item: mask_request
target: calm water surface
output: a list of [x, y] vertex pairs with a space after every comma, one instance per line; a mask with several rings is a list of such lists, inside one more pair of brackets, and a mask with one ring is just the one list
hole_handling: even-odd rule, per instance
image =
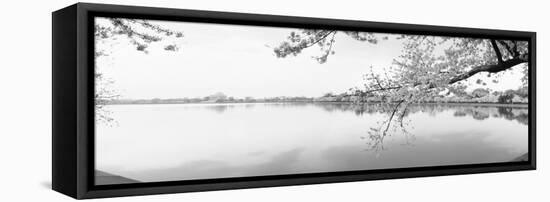
[[156, 105], [113, 105], [107, 106], [116, 122], [111, 127], [99, 122], [96, 127], [96, 169], [144, 182], [270, 175], [410, 167], [501, 162], [512, 161], [527, 152], [528, 124], [528, 108], [513, 108], [478, 106], [436, 105], [411, 106], [404, 120], [404, 127], [392, 127], [378, 150], [370, 147], [369, 131], [379, 126], [389, 116], [377, 105], [366, 105], [303, 103], [257, 103], [253, 104], [178, 104]]

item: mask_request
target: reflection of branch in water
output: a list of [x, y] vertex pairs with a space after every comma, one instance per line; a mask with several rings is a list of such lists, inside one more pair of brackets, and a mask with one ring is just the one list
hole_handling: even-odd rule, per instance
[[[371, 127], [369, 131], [367, 131], [368, 135], [368, 140], [367, 144], [369, 148], [367, 150], [373, 150], [378, 151], [384, 149], [384, 139], [390, 135], [389, 131], [392, 126], [394, 131], [400, 128], [402, 133], [405, 135], [406, 143], [404, 144], [410, 144], [412, 134], [406, 130], [406, 125], [411, 122], [404, 123], [404, 118], [408, 114], [408, 110], [410, 103], [405, 100], [401, 100], [388, 110], [389, 114], [388, 118], [381, 123], [378, 128]], [[392, 124], [393, 122], [397, 122], [397, 124]], [[365, 136], [360, 138], [365, 139]]]
[[[369, 131], [367, 131], [368, 135], [367, 137], [361, 137], [361, 139], [367, 139], [368, 150], [373, 150], [377, 151], [385, 149], [384, 144], [385, 138], [393, 132], [398, 132], [404, 135], [405, 139], [404, 145], [411, 145], [415, 138], [406, 128], [414, 128], [409, 126], [412, 120], [405, 121], [404, 118], [413, 113], [421, 112], [435, 115], [436, 114], [448, 110], [454, 110], [453, 116], [458, 117], [470, 117], [478, 121], [482, 121], [491, 117], [496, 118], [503, 118], [507, 120], [514, 120], [526, 125], [528, 124], [528, 108], [484, 106], [460, 105], [430, 104], [412, 104], [409, 102], [402, 101], [398, 102], [390, 108], [384, 107], [378, 108], [389, 116], [381, 123], [377, 122], [378, 127], [371, 127]], [[393, 131], [389, 130], [393, 127]]]
[[[408, 132], [404, 124], [404, 117], [409, 114], [408, 113], [410, 104], [407, 104], [403, 110], [402, 114], [401, 115], [398, 120], [398, 121], [400, 124], [401, 131], [404, 135], [405, 137], [405, 141], [404, 145], [412, 145], [412, 142], [415, 138], [412, 133]], [[406, 124], [408, 126], [410, 123], [410, 119]]]

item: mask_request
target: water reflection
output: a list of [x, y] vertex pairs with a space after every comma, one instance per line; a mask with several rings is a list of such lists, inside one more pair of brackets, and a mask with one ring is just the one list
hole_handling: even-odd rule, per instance
[[513, 120], [525, 125], [528, 125], [528, 109], [526, 108], [497, 107], [480, 107], [473, 106], [469, 107], [456, 107], [454, 115], [458, 117], [464, 116], [468, 116], [473, 118], [477, 120], [484, 120], [490, 117], [499, 118], [504, 118], [508, 120]]
[[396, 104], [380, 103], [372, 104], [337, 103], [303, 102], [291, 102], [287, 103], [250, 103], [228, 104], [208, 104], [196, 105], [194, 106], [214, 111], [218, 113], [224, 113], [228, 110], [241, 108], [250, 109], [256, 106], [267, 106], [271, 108], [295, 108], [312, 107], [319, 108], [329, 113], [342, 113], [351, 112], [357, 116], [362, 116], [375, 114], [384, 115], [388, 117], [383, 120], [379, 121], [373, 126], [365, 127], [366, 131], [365, 135], [360, 136], [361, 139], [366, 140], [367, 149], [376, 151], [386, 149], [383, 142], [389, 133], [402, 135], [406, 141], [401, 145], [413, 145], [415, 138], [415, 134], [409, 131], [410, 124], [410, 120], [407, 120], [409, 116], [420, 113], [434, 117], [438, 114], [447, 111], [453, 111], [454, 117], [470, 117], [476, 120], [482, 121], [491, 117], [496, 118], [503, 118], [507, 120], [515, 120], [524, 125], [528, 125], [528, 110], [524, 105], [511, 106], [489, 105], [459, 104], [413, 104], [408, 106], [403, 110], [402, 114], [397, 115], [393, 114], [395, 110]]
[[173, 167], [126, 173], [130, 176], [150, 176], [150, 177], [139, 178], [144, 181], [166, 181], [184, 179], [198, 179], [211, 178], [213, 173], [222, 178], [233, 177], [270, 175], [277, 174], [290, 174], [296, 171], [299, 158], [304, 149], [301, 148], [294, 148], [280, 153], [272, 157], [266, 159], [253, 165], [232, 165], [232, 164], [222, 160], [202, 160], [187, 162], [181, 164]]
[[226, 111], [229, 107], [235, 107], [232, 105], [214, 105], [212, 106], [206, 107], [207, 109], [211, 109], [216, 112], [218, 113], [222, 113]]
[[[116, 127], [96, 125], [96, 169], [143, 182], [196, 179], [253, 176], [392, 168], [501, 162], [513, 161], [527, 152], [528, 109], [520, 107], [430, 104], [409, 106], [403, 115], [403, 123], [393, 125], [390, 135], [381, 139], [375, 136], [369, 137], [368, 132], [379, 127], [388, 117], [395, 105], [387, 104], [368, 104], [360, 105], [344, 103], [257, 103], [213, 104], [127, 105], [108, 106], [119, 123]], [[378, 144], [384, 150], [372, 151], [367, 144]]]
[[[413, 104], [407, 107], [400, 116], [391, 116], [394, 110], [396, 105], [387, 103], [367, 104], [341, 103], [321, 103], [299, 102], [294, 102], [290, 103], [265, 103], [227, 104], [222, 104], [202, 105], [202, 107], [222, 113], [228, 109], [242, 107], [247, 108], [251, 108], [257, 105], [266, 105], [270, 107], [291, 108], [300, 108], [309, 106], [319, 108], [329, 113], [352, 112], [357, 116], [361, 116], [375, 114], [381, 114], [387, 116], [386, 120], [377, 122], [377, 126], [366, 127], [367, 131], [365, 135], [359, 138], [367, 140], [368, 150], [384, 150], [384, 140], [390, 132], [402, 135], [405, 139], [404, 145], [413, 145], [415, 138], [414, 134], [407, 129], [411, 122], [406, 119], [411, 115], [420, 113], [427, 114], [433, 117], [440, 113], [447, 111], [453, 111], [454, 117], [470, 117], [476, 120], [482, 121], [491, 117], [517, 121], [522, 124], [528, 125], [528, 109], [522, 105], [513, 106], [487, 105], [482, 106], [471, 104]], [[392, 125], [393, 118], [397, 120]]]
[[[409, 106], [404, 116], [406, 117], [411, 114], [420, 113], [426, 113], [432, 116], [445, 111], [455, 111], [453, 116], [460, 117], [467, 116], [479, 120], [484, 120], [490, 117], [500, 118], [504, 118], [508, 120], [514, 120], [525, 125], [528, 125], [528, 110], [524, 105], [512, 106], [501, 106], [497, 105], [477, 106], [474, 104], [414, 104]], [[221, 113], [225, 113], [228, 109], [239, 108], [245, 108], [249, 109], [259, 105], [268, 105], [269, 107], [298, 108], [306, 106], [312, 106], [320, 108], [329, 113], [340, 112], [352, 112], [358, 116], [362, 116], [365, 114], [387, 114], [391, 112], [395, 104], [388, 104], [384, 103], [370, 104], [336, 103], [326, 103], [291, 102], [287, 103], [261, 103], [227, 104], [210, 104], [196, 105], [192, 107], [199, 107]]]
[[[395, 118], [394, 113], [397, 106], [393, 105], [376, 107], [380, 110], [380, 113], [385, 113], [387, 117], [382, 123], [378, 123], [379, 127], [371, 127], [366, 136], [360, 137], [367, 140], [368, 149], [377, 151], [385, 149], [384, 142], [386, 136], [391, 135], [390, 133], [403, 135], [405, 142], [403, 145], [412, 145], [416, 134], [409, 132], [410, 122], [406, 120], [409, 116], [416, 114], [427, 114], [432, 117], [447, 111], [453, 112], [453, 117], [470, 117], [475, 120], [482, 121], [491, 117], [496, 118], [503, 118], [507, 120], [515, 120], [524, 125], [528, 125], [528, 109], [523, 106], [516, 106], [512, 107], [508, 106], [489, 106], [491, 105], [482, 106], [470, 105], [466, 104], [462, 105], [456, 104], [416, 104], [405, 108], [403, 113]], [[361, 107], [357, 109], [362, 109], [365, 107]]]

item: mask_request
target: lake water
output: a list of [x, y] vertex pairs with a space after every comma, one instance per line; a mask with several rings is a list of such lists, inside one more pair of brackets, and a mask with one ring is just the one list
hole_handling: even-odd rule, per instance
[[111, 126], [101, 123], [96, 124], [96, 169], [109, 173], [144, 182], [290, 174], [429, 166], [502, 162], [514, 161], [528, 151], [528, 108], [516, 108], [460, 105], [438, 105], [432, 104], [410, 106], [404, 120], [404, 126], [394, 124], [378, 147], [372, 148], [374, 142], [369, 135], [370, 128], [378, 128], [389, 116], [382, 105], [367, 105], [304, 103], [264, 103], [242, 104], [200, 104], [112, 105], [107, 106], [115, 121]]

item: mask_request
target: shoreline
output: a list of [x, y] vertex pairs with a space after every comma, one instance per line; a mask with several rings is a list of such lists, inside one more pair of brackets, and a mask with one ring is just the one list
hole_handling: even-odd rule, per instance
[[119, 184], [123, 184], [140, 183], [140, 181], [126, 177], [118, 175], [103, 171], [99, 170], [95, 170], [95, 177], [96, 185], [102, 185]]
[[512, 162], [516, 162], [521, 161], [519, 162], [523, 161], [527, 161], [529, 160], [529, 156], [528, 154], [530, 153], [526, 153], [513, 159]]

